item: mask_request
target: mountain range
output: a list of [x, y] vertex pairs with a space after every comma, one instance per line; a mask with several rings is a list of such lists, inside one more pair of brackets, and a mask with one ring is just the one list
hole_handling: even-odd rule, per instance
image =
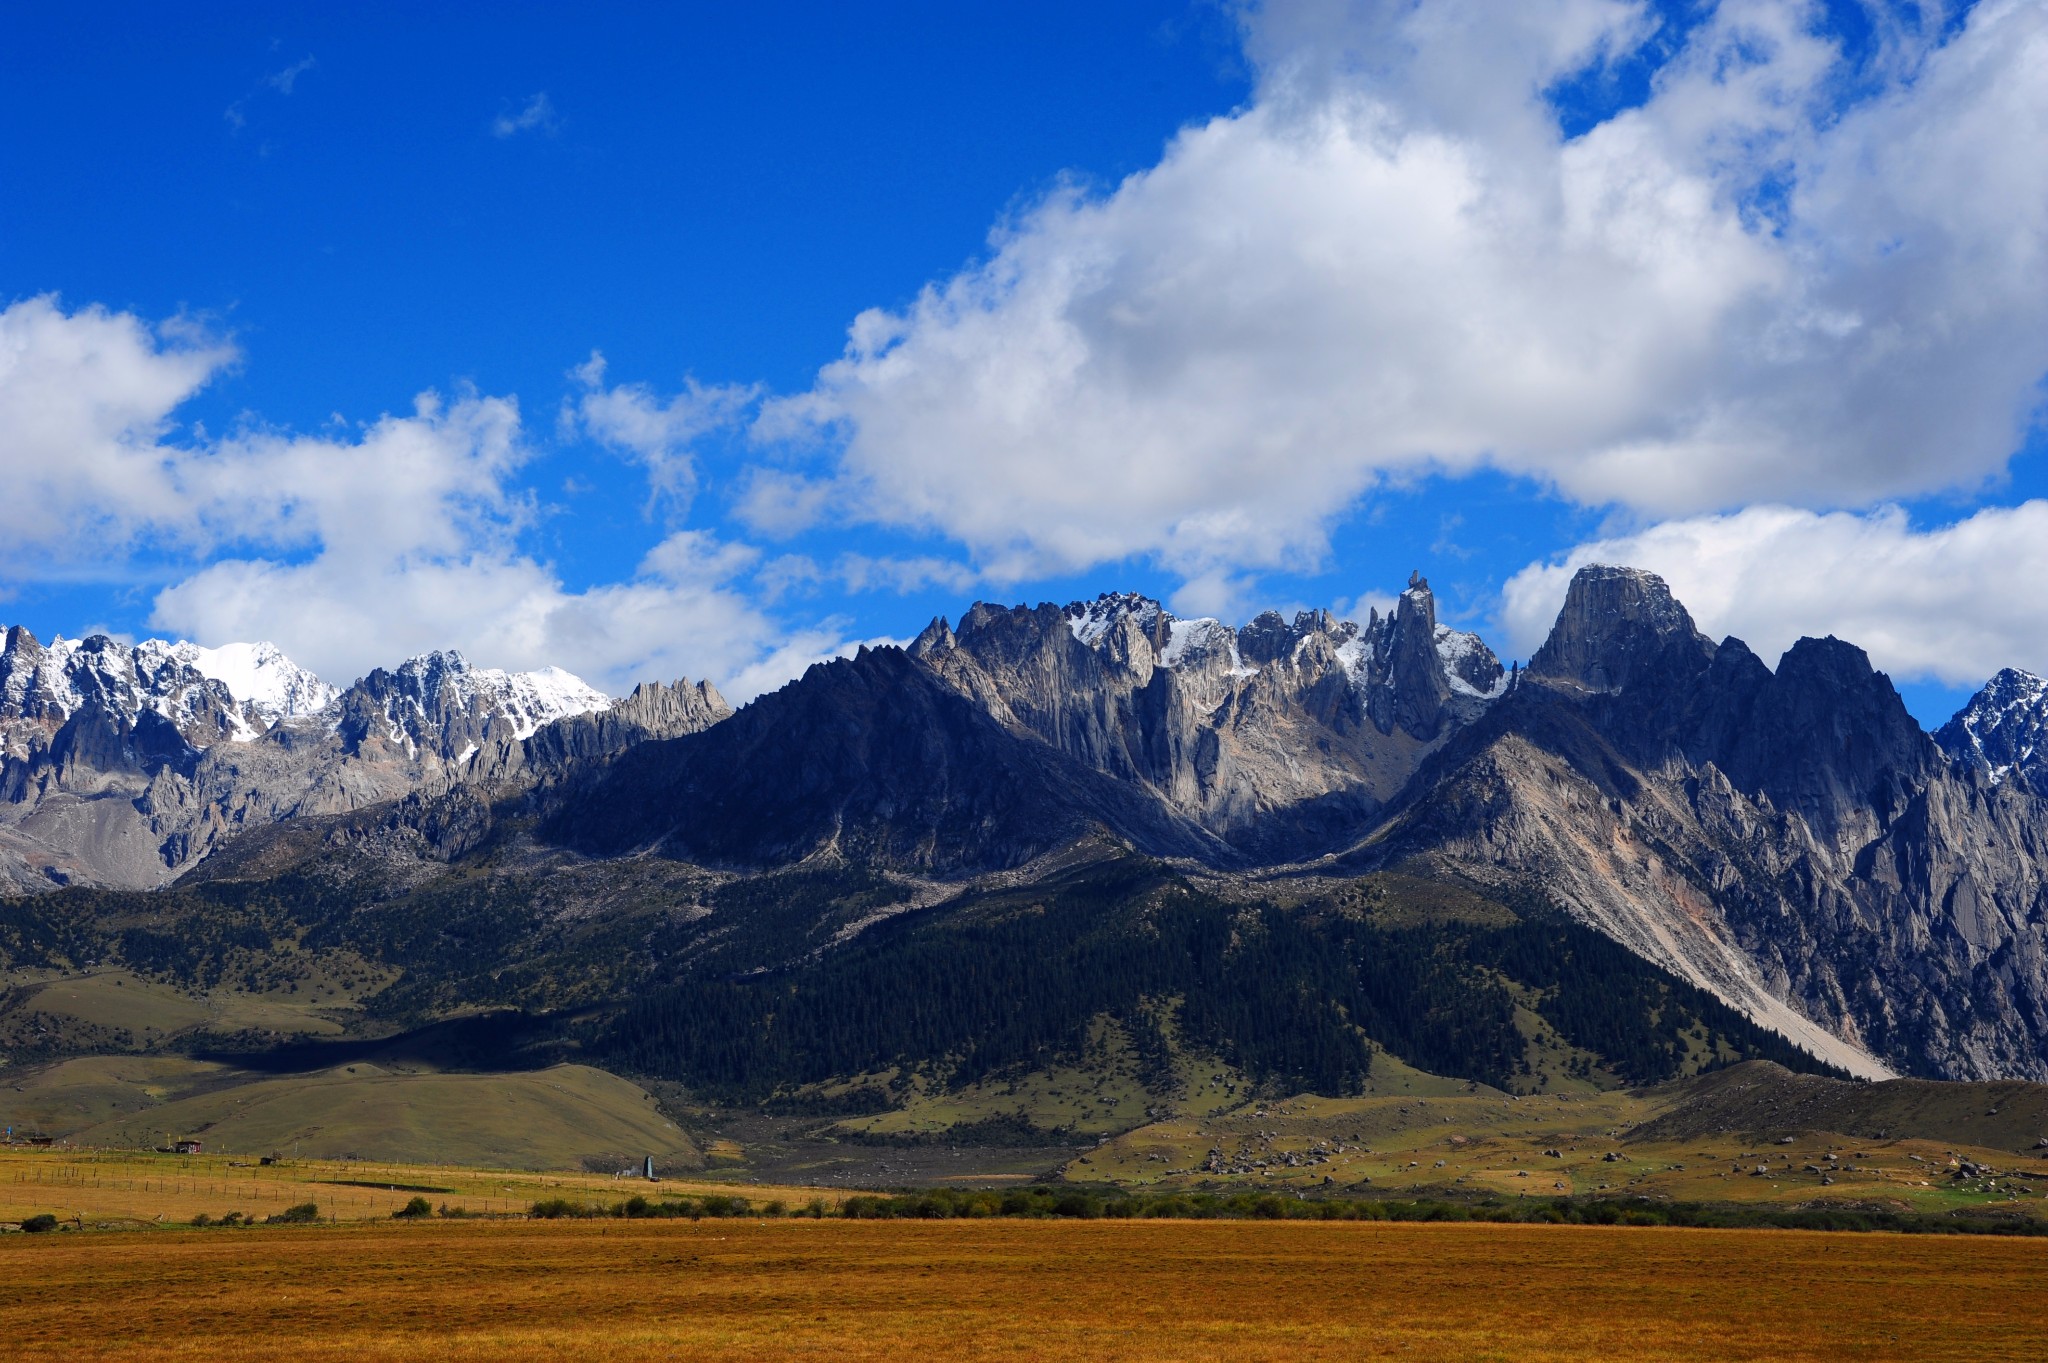
[[[457, 652], [431, 652], [337, 688], [299, 666], [268, 642], [208, 648], [156, 639], [128, 645], [105, 635], [43, 644], [16, 626], [0, 648], [0, 884], [28, 892], [76, 883], [147, 889], [165, 884], [246, 829], [311, 814], [334, 813], [501, 774], [524, 760], [524, 741], [556, 721], [597, 716], [581, 727], [610, 733], [601, 717], [630, 720], [648, 710], [646, 695], [617, 702], [557, 667], [519, 674], [473, 667]], [[703, 686], [692, 697], [706, 723], [730, 712], [715, 690]]]
[[350, 1025], [414, 1025], [492, 1005], [578, 1021], [573, 1043], [650, 1073], [786, 1092], [919, 1071], [952, 1083], [1086, 1043], [1077, 1029], [1108, 1018], [1138, 1047], [1205, 1047], [1254, 1072], [1341, 1088], [1382, 1054], [1507, 1086], [1596, 1069], [1638, 1082], [1754, 1054], [1870, 1077], [2048, 1077], [2048, 682], [2007, 670], [1932, 736], [1852, 643], [1803, 638], [1771, 667], [1738, 639], [1709, 640], [1655, 575], [1619, 566], [1580, 570], [1550, 636], [1523, 667], [1507, 668], [1479, 637], [1439, 625], [1428, 582], [1413, 576], [1388, 615], [1264, 614], [1237, 629], [1127, 593], [1034, 608], [977, 604], [902, 647], [862, 648], [734, 711], [706, 682], [644, 687], [615, 702], [559, 670], [507, 675], [436, 652], [336, 689], [266, 646], [38, 641], [14, 628], [0, 657], [0, 876], [18, 892], [0, 940], [11, 964], [117, 959], [206, 981], [279, 981], [324, 951], [397, 973]]

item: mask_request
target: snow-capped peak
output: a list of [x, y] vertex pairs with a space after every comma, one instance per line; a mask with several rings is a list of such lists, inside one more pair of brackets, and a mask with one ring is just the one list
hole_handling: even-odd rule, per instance
[[401, 664], [394, 672], [419, 694], [417, 702], [429, 713], [475, 708], [499, 714], [512, 723], [514, 738], [525, 739], [546, 723], [572, 715], [605, 709], [611, 705], [611, 698], [560, 667], [550, 666], [533, 671], [509, 673], [500, 669], [475, 668], [458, 652], [447, 650], [416, 656]]
[[2023, 785], [2048, 794], [2048, 679], [2017, 668], [2002, 669], [1933, 737], [1954, 758], [1981, 763], [1993, 785], [2017, 777]]
[[223, 685], [195, 671], [161, 639], [130, 645], [103, 633], [75, 640], [58, 636], [45, 648], [25, 629], [8, 630], [4, 647], [0, 647], [0, 724], [22, 721], [53, 728], [82, 709], [94, 706], [133, 724], [145, 710], [170, 721], [188, 741], [203, 744], [224, 733], [239, 737], [246, 725]]
[[1481, 699], [1493, 700], [1505, 693], [1509, 678], [1495, 654], [1477, 634], [1453, 629], [1439, 623], [1435, 628], [1434, 640], [1437, 653], [1443, 664], [1446, 679], [1452, 691]]
[[1161, 665], [1172, 668], [1188, 663], [1204, 664], [1212, 659], [1222, 659], [1225, 674], [1241, 678], [1256, 675], [1258, 669], [1246, 665], [1240, 653], [1235, 630], [1216, 619], [1207, 617], [1190, 620], [1171, 620], [1169, 640], [1158, 656]]
[[315, 716], [331, 708], [341, 691], [291, 660], [271, 642], [231, 643], [208, 649], [185, 640], [169, 647], [168, 654], [202, 674], [223, 683], [235, 700], [268, 725], [283, 719]]
[[1134, 619], [1140, 628], [1149, 633], [1162, 617], [1171, 619], [1159, 602], [1139, 594], [1130, 592], [1105, 592], [1093, 601], [1070, 603], [1064, 610], [1067, 624], [1078, 641], [1091, 647], [1096, 646], [1117, 622], [1127, 617]]
[[145, 640], [131, 645], [98, 633], [77, 641], [59, 636], [43, 647], [27, 630], [5, 631], [0, 653], [0, 724], [23, 724], [47, 733], [86, 706], [99, 705], [132, 721], [145, 709], [171, 720], [191, 742], [203, 746], [221, 737], [248, 742], [282, 720], [320, 717], [339, 729], [354, 691], [368, 686], [372, 713], [382, 709], [388, 737], [410, 750], [462, 741], [447, 725], [473, 737], [503, 732], [522, 740], [550, 721], [607, 708], [612, 699], [558, 666], [517, 673], [472, 667], [458, 652], [439, 651], [411, 658], [390, 672], [376, 672], [346, 691], [331, 685], [267, 642], [230, 643], [211, 648], [188, 641]]
[[502, 688], [499, 699], [515, 722], [515, 736], [523, 740], [543, 725], [568, 716], [607, 709], [613, 699], [562, 668], [550, 665], [533, 671], [511, 673], [490, 669], [478, 674], [489, 678], [493, 685]]

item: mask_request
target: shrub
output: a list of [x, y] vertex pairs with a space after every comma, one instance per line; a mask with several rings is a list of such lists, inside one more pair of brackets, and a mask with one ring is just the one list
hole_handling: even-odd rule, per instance
[[30, 1233], [42, 1233], [54, 1231], [58, 1228], [58, 1219], [52, 1214], [45, 1213], [29, 1217], [21, 1223], [21, 1230]]
[[317, 1203], [307, 1202], [290, 1207], [266, 1218], [266, 1224], [303, 1224], [316, 1222], [319, 1217]]
[[392, 1213], [393, 1219], [412, 1219], [428, 1217], [433, 1214], [432, 1204], [425, 1197], [415, 1195], [401, 1208]]
[[190, 1224], [193, 1228], [202, 1228], [213, 1224], [213, 1219], [206, 1213], [200, 1212], [191, 1219]]

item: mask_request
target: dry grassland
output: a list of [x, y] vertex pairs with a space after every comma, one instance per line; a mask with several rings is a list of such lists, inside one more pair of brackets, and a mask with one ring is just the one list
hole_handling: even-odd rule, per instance
[[[1787, 1145], [1771, 1138], [1717, 1134], [1650, 1142], [1626, 1137], [1632, 1127], [1655, 1113], [1655, 1105], [1635, 1093], [1523, 1097], [1443, 1095], [1349, 1098], [1298, 1097], [1200, 1119], [1174, 1118], [1125, 1133], [1067, 1165], [1065, 1176], [1151, 1191], [1217, 1189], [1293, 1192], [1322, 1186], [1406, 1196], [1635, 1196], [1667, 1201], [1801, 1207], [1842, 1207], [1934, 1214], [1979, 1207], [2048, 1220], [2048, 1152], [1989, 1148], [1931, 1139], [1873, 1139], [1802, 1129]], [[1958, 1181], [1951, 1177], [1963, 1158], [1998, 1170], [1990, 1180]]]
[[669, 1198], [712, 1194], [746, 1197], [757, 1206], [778, 1199], [798, 1207], [818, 1196], [834, 1207], [844, 1194], [803, 1187], [669, 1179], [656, 1184], [604, 1175], [353, 1161], [288, 1160], [268, 1167], [251, 1160], [129, 1152], [0, 1150], [0, 1224], [45, 1212], [86, 1227], [188, 1222], [200, 1212], [216, 1220], [233, 1211], [257, 1219], [311, 1201], [323, 1217], [342, 1221], [387, 1218], [416, 1195], [471, 1215], [524, 1214], [535, 1200], [561, 1197], [610, 1204], [636, 1193]]
[[124, 1235], [48, 1235], [0, 1240], [0, 1338], [21, 1355], [92, 1359], [322, 1360], [501, 1359], [687, 1359], [1406, 1360], [2039, 1360], [2043, 1348], [2038, 1289], [2048, 1278], [2048, 1243], [1981, 1238], [1414, 1224], [1031, 1222], [868, 1223], [826, 1220], [677, 1223], [443, 1223]]

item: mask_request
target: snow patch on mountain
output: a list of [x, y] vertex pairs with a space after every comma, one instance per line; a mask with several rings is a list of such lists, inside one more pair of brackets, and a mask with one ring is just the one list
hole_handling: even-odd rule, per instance
[[406, 660], [393, 672], [399, 687], [385, 699], [385, 713], [392, 739], [412, 749], [435, 732], [443, 714], [469, 714], [485, 720], [485, 735], [493, 735], [499, 722], [509, 723], [513, 739], [525, 739], [546, 724], [569, 716], [607, 709], [612, 698], [558, 666], [517, 673], [472, 666], [459, 652], [439, 650]]
[[271, 642], [231, 643], [213, 649], [182, 641], [169, 647], [169, 653], [202, 674], [224, 683], [235, 700], [267, 726], [283, 720], [316, 716], [331, 709], [342, 691], [291, 660]]
[[2014, 780], [2040, 793], [2048, 794], [2048, 679], [2019, 669], [2007, 668], [1993, 678], [1933, 736], [1951, 758], [1980, 766], [1993, 786]]
[[1453, 692], [1485, 700], [1497, 699], [1506, 692], [1509, 679], [1494, 653], [1476, 633], [1458, 631], [1439, 623], [1435, 630], [1435, 648], [1443, 664], [1448, 683]]
[[1160, 664], [1171, 668], [1187, 664], [1203, 665], [1220, 656], [1225, 660], [1224, 669], [1229, 676], [1242, 678], [1256, 675], [1258, 669], [1246, 665], [1239, 651], [1236, 632], [1215, 618], [1171, 620], [1169, 640], [1160, 654]]
[[1346, 640], [1335, 648], [1334, 655], [1355, 688], [1362, 689], [1368, 680], [1372, 655], [1372, 642], [1366, 635], [1358, 634]]
[[1170, 619], [1159, 602], [1136, 592], [1102, 593], [1095, 601], [1071, 603], [1063, 609], [1068, 626], [1078, 641], [1090, 647], [1096, 647], [1115, 624], [1125, 618], [1133, 618], [1141, 629], [1149, 633], [1162, 618]]

